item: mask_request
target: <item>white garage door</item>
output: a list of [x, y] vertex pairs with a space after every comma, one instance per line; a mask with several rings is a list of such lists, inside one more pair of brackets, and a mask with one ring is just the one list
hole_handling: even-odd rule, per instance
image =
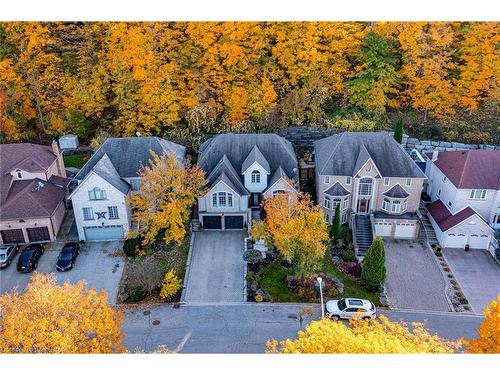
[[472, 249], [488, 249], [489, 244], [490, 240], [490, 236], [486, 235], [470, 235], [469, 238], [469, 247]]
[[389, 237], [391, 236], [392, 228], [392, 223], [375, 223], [375, 227], [376, 235], [379, 236], [385, 237]]
[[115, 240], [119, 240], [123, 239], [123, 227], [117, 225], [113, 226], [91, 227], [84, 227], [85, 237], [87, 241], [100, 241]]
[[446, 241], [444, 247], [457, 248], [464, 248], [467, 242], [467, 237], [466, 235], [454, 234], [450, 234], [446, 235]]
[[394, 237], [397, 238], [414, 238], [415, 224], [405, 223], [400, 223], [396, 225], [395, 233]]

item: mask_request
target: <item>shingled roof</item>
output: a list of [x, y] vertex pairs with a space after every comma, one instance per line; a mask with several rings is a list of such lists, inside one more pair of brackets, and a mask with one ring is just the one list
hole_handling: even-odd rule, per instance
[[376, 167], [383, 177], [396, 177], [425, 178], [425, 176], [415, 163], [402, 147], [393, 138], [391, 134], [382, 132], [343, 132], [314, 142], [316, 166], [318, 173], [322, 175], [353, 176], [369, 158], [373, 161]]
[[130, 185], [119, 176], [110, 159], [108, 155], [104, 154], [101, 158], [95, 165], [92, 171], [109, 183], [121, 192], [126, 195], [130, 189]]
[[410, 194], [405, 191], [399, 184], [397, 184], [387, 191], [382, 194], [390, 198], [405, 198], [409, 197]]
[[485, 189], [500, 190], [500, 150], [468, 150], [466, 151], [443, 151], [438, 153], [438, 158], [434, 163], [443, 173], [457, 188], [466, 189]]
[[339, 182], [334, 183], [329, 189], [327, 189], [324, 193], [331, 196], [346, 196], [350, 194]]
[[34, 144], [32, 143], [15, 143], [11, 144], [0, 144], [0, 172], [2, 175], [18, 168], [28, 172], [35, 172], [47, 170], [53, 163], [57, 157], [53, 152], [51, 146]]
[[[454, 214], [450, 212], [441, 200], [437, 200], [427, 206], [427, 210], [434, 220], [438, 225], [442, 232], [444, 232], [448, 230], [472, 216], [477, 214], [475, 210], [468, 206], [459, 211]], [[476, 215], [481, 219], [480, 215]]]

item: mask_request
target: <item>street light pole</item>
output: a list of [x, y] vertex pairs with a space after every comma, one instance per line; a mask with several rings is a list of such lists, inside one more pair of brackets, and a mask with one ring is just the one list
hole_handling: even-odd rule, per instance
[[323, 319], [325, 317], [324, 310], [323, 298], [322, 287], [322, 279], [321, 277], [317, 277], [317, 279], [319, 286], [320, 293], [321, 311], [321, 315]]

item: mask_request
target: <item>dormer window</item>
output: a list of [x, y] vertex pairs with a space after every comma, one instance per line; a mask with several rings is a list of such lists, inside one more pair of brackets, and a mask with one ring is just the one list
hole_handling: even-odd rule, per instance
[[324, 182], [325, 184], [329, 184], [330, 182], [330, 176], [324, 176]]
[[18, 169], [14, 172], [16, 173], [16, 177], [17, 179], [21, 179], [23, 178], [22, 171], [19, 169]]
[[97, 187], [95, 187], [95, 188], [89, 191], [88, 192], [89, 196], [89, 200], [106, 200], [107, 198], [106, 191], [101, 189]]
[[254, 183], [260, 183], [261, 179], [260, 172], [257, 170], [255, 170], [251, 172], [251, 182]]
[[480, 189], [475, 189], [471, 190], [469, 198], [472, 199], [485, 199], [486, 195], [486, 190]]

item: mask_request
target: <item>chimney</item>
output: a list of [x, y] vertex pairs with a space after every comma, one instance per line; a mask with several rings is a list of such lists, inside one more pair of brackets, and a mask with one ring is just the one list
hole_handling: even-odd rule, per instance
[[51, 144], [52, 150], [52, 151], [57, 157], [57, 159], [58, 175], [65, 178], [67, 177], [66, 174], [64, 163], [61, 150], [60, 149], [56, 140], [53, 140]]
[[432, 153], [432, 162], [434, 162], [438, 159], [438, 155], [439, 151], [435, 150]]

